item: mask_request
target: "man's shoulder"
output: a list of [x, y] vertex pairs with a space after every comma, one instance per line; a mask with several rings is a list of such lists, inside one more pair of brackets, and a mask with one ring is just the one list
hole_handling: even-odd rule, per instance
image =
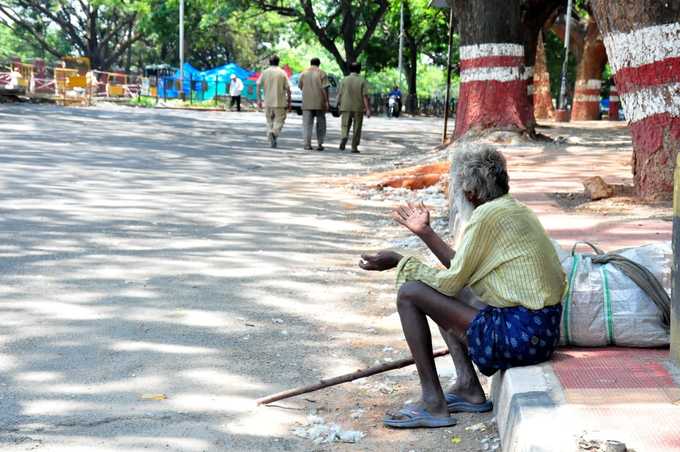
[[505, 214], [509, 214], [516, 210], [527, 208], [522, 204], [516, 201], [510, 194], [507, 194], [479, 206], [474, 210], [470, 220], [473, 221], [497, 221]]
[[279, 76], [283, 76], [287, 78], [287, 74], [284, 70], [277, 66], [270, 66], [270, 67], [264, 70], [262, 74], [263, 76], [274, 77]]
[[356, 86], [362, 84], [364, 80], [361, 76], [354, 74], [350, 74], [343, 80], [346, 80], [348, 84], [349, 83]]

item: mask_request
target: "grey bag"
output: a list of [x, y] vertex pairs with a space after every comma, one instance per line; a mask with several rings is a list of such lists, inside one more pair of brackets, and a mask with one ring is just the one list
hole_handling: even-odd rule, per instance
[[670, 309], [670, 273], [672, 258], [670, 242], [620, 250], [606, 254], [593, 245], [588, 244], [594, 249], [596, 254], [575, 254], [576, 243], [571, 253], [566, 253], [554, 242], [564, 270], [568, 279], [568, 290], [563, 300], [563, 311], [561, 327], [561, 345], [592, 346], [614, 345], [640, 347], [652, 347], [669, 345], [668, 321]]

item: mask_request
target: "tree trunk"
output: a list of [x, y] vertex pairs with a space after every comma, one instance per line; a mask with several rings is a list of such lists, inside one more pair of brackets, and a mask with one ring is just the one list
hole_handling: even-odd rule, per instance
[[[125, 70], [126, 72], [130, 72], [130, 70], [132, 59], [132, 45], [130, 45], [127, 50], [127, 55], [126, 59]], [[132, 23], [128, 29], [128, 41], [130, 41], [132, 37], [133, 24], [132, 26]]]
[[612, 84], [610, 88], [609, 99], [608, 119], [612, 121], [618, 121], [619, 119], [620, 103], [618, 93], [615, 85]]
[[554, 117], [554, 107], [552, 101], [552, 97], [550, 89], [550, 75], [548, 71], [544, 45], [543, 42], [542, 33], [540, 33], [537, 46], [536, 61], [534, 66], [533, 89], [533, 97], [534, 115], [536, 119], [547, 119], [552, 120]]
[[405, 108], [408, 113], [415, 114], [417, 101], [417, 73], [418, 51], [418, 43], [414, 37], [410, 32], [412, 28], [412, 17], [409, 2], [405, 2], [404, 5], [404, 39], [407, 49], [407, 62], [405, 66], [407, 87], [408, 94], [405, 100]]
[[635, 186], [639, 195], [645, 197], [671, 197], [673, 189], [673, 174], [677, 155], [680, 149], [680, 0], [593, 0], [592, 8], [602, 33], [617, 87], [631, 131], [633, 140], [633, 170]]
[[525, 75], [527, 82], [528, 105], [525, 113], [524, 122], [532, 132], [535, 127], [536, 121], [534, 109], [534, 78], [536, 62], [539, 40], [542, 40], [542, 31], [546, 23], [553, 23], [557, 8], [562, 4], [562, 0], [523, 0], [521, 4], [521, 12], [522, 22], [521, 26], [524, 36], [525, 66]]
[[596, 22], [592, 17], [588, 20], [581, 61], [578, 64], [571, 118], [573, 120], [595, 120], [599, 119], [600, 103], [600, 91], [602, 83], [601, 78], [607, 58], [603, 41]]
[[409, 52], [406, 77], [408, 93], [406, 100], [406, 112], [413, 114], [416, 112], [417, 94], [417, 44], [410, 38], [408, 45]]
[[460, 53], [461, 84], [454, 137], [458, 139], [469, 132], [478, 133], [486, 130], [501, 129], [533, 133], [533, 127], [525, 123], [529, 106], [527, 92], [527, 81], [524, 57], [524, 44], [521, 27], [520, 0], [454, 0], [454, 6], [459, 25], [461, 42]]

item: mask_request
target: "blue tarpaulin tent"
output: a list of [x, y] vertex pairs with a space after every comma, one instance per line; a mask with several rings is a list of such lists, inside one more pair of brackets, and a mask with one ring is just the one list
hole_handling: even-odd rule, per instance
[[[158, 96], [165, 98], [178, 98], [178, 83], [180, 75], [179, 69], [177, 69], [174, 75], [162, 77], [158, 89]], [[186, 62], [183, 67], [184, 69], [184, 77], [183, 90], [187, 96], [190, 91], [190, 80], [198, 78], [200, 71]]]
[[[183, 67], [184, 73], [183, 90], [186, 98], [190, 98], [193, 92], [196, 100], [210, 100], [216, 96], [223, 96], [228, 95], [228, 87], [231, 79], [231, 75], [234, 74], [244, 83], [244, 96], [248, 98], [248, 92], [253, 90], [247, 89], [249, 84], [253, 84], [249, 79], [254, 73], [237, 65], [232, 63], [205, 71], [200, 71], [186, 62]], [[170, 98], [174, 98], [178, 97], [177, 82], [180, 76], [178, 68], [173, 77], [164, 77], [163, 82], [159, 88], [158, 93], [158, 97]]]
[[226, 65], [202, 72], [203, 80], [207, 83], [203, 86], [207, 88], [202, 93], [203, 99], [212, 99], [215, 95], [224, 96], [228, 94], [228, 88], [232, 74], [236, 75], [244, 84], [244, 87], [247, 80], [253, 73], [233, 63], [231, 63]]

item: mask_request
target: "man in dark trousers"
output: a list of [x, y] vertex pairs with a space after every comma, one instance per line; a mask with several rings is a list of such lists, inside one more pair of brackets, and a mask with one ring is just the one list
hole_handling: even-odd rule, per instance
[[299, 78], [298, 85], [302, 91], [303, 97], [302, 101], [303, 121], [303, 138], [305, 150], [312, 150], [311, 142], [314, 120], [316, 117], [316, 130], [318, 146], [316, 150], [320, 151], [324, 150], [323, 143], [326, 133], [326, 118], [325, 114], [330, 108], [328, 97], [328, 89], [330, 85], [327, 74], [319, 68], [320, 64], [319, 58], [311, 58], [310, 67], [303, 71]]
[[349, 64], [350, 74], [341, 81], [338, 96], [339, 109], [341, 113], [341, 137], [340, 150], [344, 150], [348, 140], [350, 127], [354, 124], [351, 153], [359, 153], [358, 147], [361, 139], [361, 133], [364, 111], [369, 118], [371, 114], [370, 105], [368, 99], [368, 82], [362, 77], [359, 74], [361, 67], [360, 63], [354, 62]]
[[234, 74], [231, 74], [231, 81], [229, 87], [229, 93], [231, 97], [230, 108], [233, 108], [235, 104], [239, 113], [241, 110], [241, 94], [244, 88], [243, 82]]
[[[264, 97], [264, 103], [267, 126], [267, 136], [272, 148], [277, 148], [277, 139], [280, 134], [286, 118], [286, 112], [291, 110], [291, 97], [288, 77], [285, 71], [279, 67], [279, 56], [273, 55], [270, 59], [270, 67], [262, 72], [258, 80], [256, 89], [258, 102], [258, 108], [262, 108]], [[264, 96], [261, 94], [264, 90]]]

